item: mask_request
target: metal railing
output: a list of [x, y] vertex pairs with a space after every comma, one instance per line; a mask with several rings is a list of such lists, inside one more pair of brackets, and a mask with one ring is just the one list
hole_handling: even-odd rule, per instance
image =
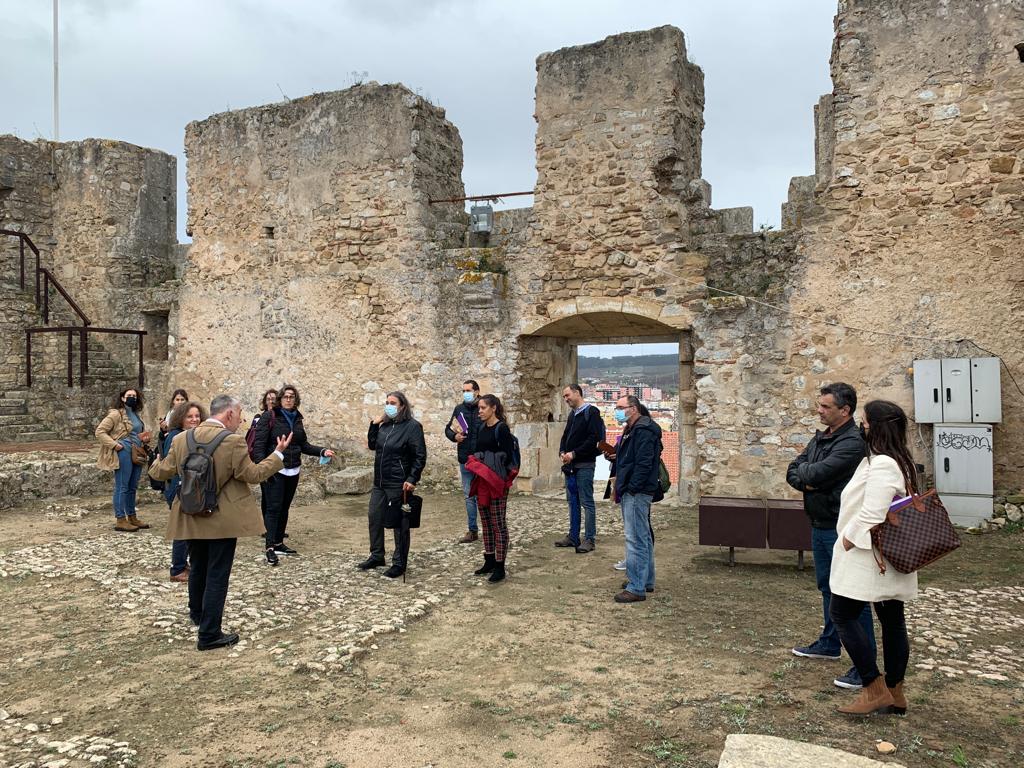
[[[21, 292], [26, 290], [26, 247], [34, 254], [35, 302], [37, 310], [41, 310], [45, 327], [34, 327], [26, 329], [26, 374], [27, 386], [32, 387], [32, 338], [33, 334], [58, 333], [67, 333], [67, 379], [69, 387], [73, 386], [73, 336], [79, 335], [79, 378], [81, 386], [85, 387], [88, 370], [88, 333], [134, 335], [138, 336], [138, 388], [144, 387], [144, 368], [143, 363], [145, 331], [140, 330], [91, 327], [91, 321], [48, 268], [40, 266], [40, 251], [27, 233], [0, 228], [0, 235], [15, 237], [19, 239], [19, 284]], [[50, 327], [50, 303], [49, 298], [51, 285], [57, 291], [81, 322], [82, 326]]]
[[33, 334], [58, 333], [67, 333], [67, 377], [68, 387], [74, 386], [73, 367], [73, 336], [79, 336], [79, 370], [80, 386], [85, 387], [88, 370], [88, 333], [97, 333], [133, 335], [138, 336], [138, 388], [144, 388], [144, 344], [143, 337], [147, 335], [147, 331], [79, 326], [48, 327], [35, 327], [26, 329], [26, 385], [30, 388], [32, 384], [32, 338]]

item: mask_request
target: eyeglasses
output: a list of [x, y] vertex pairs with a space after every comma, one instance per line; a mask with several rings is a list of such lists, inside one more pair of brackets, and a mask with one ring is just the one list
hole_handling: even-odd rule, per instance
[[282, 400], [291, 400], [295, 399], [295, 395], [293, 394], [286, 394], [281, 397]]

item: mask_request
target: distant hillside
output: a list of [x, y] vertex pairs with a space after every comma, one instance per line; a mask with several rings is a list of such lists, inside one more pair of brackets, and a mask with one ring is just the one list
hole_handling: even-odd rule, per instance
[[579, 378], [599, 378], [621, 383], [631, 383], [635, 380], [641, 380], [649, 385], [665, 388], [674, 391], [678, 383], [678, 372], [679, 366], [677, 354], [654, 354], [650, 355], [622, 356], [608, 358], [592, 357], [578, 357]]

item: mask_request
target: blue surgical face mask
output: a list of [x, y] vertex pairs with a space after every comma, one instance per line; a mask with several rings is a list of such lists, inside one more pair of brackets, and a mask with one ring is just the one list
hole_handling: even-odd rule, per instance
[[622, 424], [626, 422], [627, 418], [626, 414], [624, 409], [615, 408], [613, 415], [617, 423]]
[[475, 401], [475, 393], [471, 391], [467, 392], [463, 392], [463, 399], [465, 403], [469, 404]]
[[394, 419], [398, 414], [399, 409], [397, 405], [391, 404], [390, 403], [385, 405], [384, 410], [385, 415], [390, 419]]

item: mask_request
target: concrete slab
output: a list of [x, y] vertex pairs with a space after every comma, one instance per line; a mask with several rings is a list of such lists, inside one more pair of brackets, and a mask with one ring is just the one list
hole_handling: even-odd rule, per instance
[[843, 751], [808, 743], [794, 741], [777, 737], [751, 734], [733, 734], [728, 737], [717, 768], [824, 768], [878, 768], [883, 765], [892, 768], [906, 768], [900, 764], [889, 760], [874, 760]]

